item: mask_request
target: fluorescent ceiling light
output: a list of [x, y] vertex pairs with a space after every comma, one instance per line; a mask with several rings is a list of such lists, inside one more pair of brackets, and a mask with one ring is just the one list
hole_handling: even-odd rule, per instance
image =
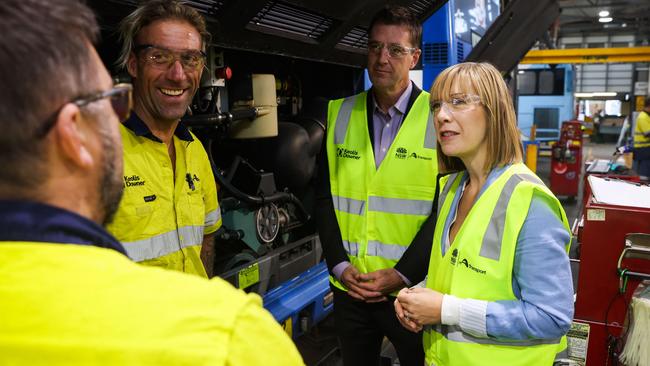
[[524, 74], [525, 72], [526, 71], [520, 70], [518, 70], [518, 74]]
[[599, 17], [599, 22], [604, 23], [608, 23], [612, 21], [614, 19], [611, 17], [601, 17], [600, 19]]
[[598, 14], [600, 18], [604, 17], [608, 17], [610, 14], [610, 12], [606, 10], [601, 10]]
[[612, 97], [617, 96], [617, 92], [594, 92], [592, 93], [574, 93], [574, 96], [578, 98], [582, 98], [601, 97]]

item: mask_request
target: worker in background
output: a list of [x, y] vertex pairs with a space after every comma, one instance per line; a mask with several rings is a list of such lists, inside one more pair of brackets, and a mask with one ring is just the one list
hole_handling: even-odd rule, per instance
[[120, 128], [124, 147], [124, 194], [114, 221], [108, 229], [124, 246], [129, 257], [140, 263], [211, 277], [214, 263], [214, 232], [221, 226], [221, 216], [217, 201], [216, 185], [206, 151], [199, 140], [179, 121], [185, 114], [199, 85], [200, 78], [206, 62], [204, 51], [209, 39], [204, 20], [196, 10], [177, 1], [156, 0], [145, 3], [122, 21], [120, 31], [123, 44], [118, 64], [126, 69], [132, 78], [134, 89], [134, 112]]
[[645, 99], [644, 110], [639, 113], [635, 125], [633, 148], [634, 164], [634, 169], [640, 176], [650, 177], [650, 97]]
[[92, 44], [97, 39], [98, 27], [92, 12], [76, 0], [3, 0], [0, 4], [0, 82], [7, 87], [0, 91], [0, 113], [3, 129], [0, 139], [0, 328], [0, 365], [302, 365], [301, 358], [288, 336], [263, 307], [258, 296], [245, 294], [220, 279], [209, 280], [136, 264], [128, 259], [121, 244], [101, 227], [115, 213], [122, 191], [122, 153], [118, 124], [130, 114], [131, 85], [114, 85]]
[[429, 112], [428, 93], [421, 90], [409, 79], [409, 72], [419, 61], [422, 29], [416, 17], [405, 7], [386, 7], [378, 12], [371, 21], [369, 33], [367, 69], [373, 85], [371, 89], [347, 98], [331, 101], [329, 105], [327, 138], [321, 156], [316, 215], [320, 237], [330, 274], [331, 287], [334, 295], [334, 315], [344, 365], [378, 365], [384, 335], [392, 342], [402, 365], [422, 365], [424, 356], [419, 335], [408, 332], [398, 322], [391, 302], [399, 288], [420, 282], [424, 277], [431, 246], [435, 217], [431, 216], [437, 173], [434, 126]]
[[566, 347], [565, 335], [573, 319], [573, 289], [568, 253], [571, 237], [565, 213], [560, 203], [539, 178], [522, 163], [522, 150], [511, 98], [500, 72], [488, 63], [462, 63], [446, 69], [436, 78], [431, 93], [431, 107], [435, 120], [441, 173], [447, 174], [439, 182], [438, 215], [426, 284], [426, 288], [402, 289], [394, 305], [402, 325], [415, 332], [424, 329], [424, 346], [427, 364], [440, 366], [457, 365], [552, 365], [556, 354]]

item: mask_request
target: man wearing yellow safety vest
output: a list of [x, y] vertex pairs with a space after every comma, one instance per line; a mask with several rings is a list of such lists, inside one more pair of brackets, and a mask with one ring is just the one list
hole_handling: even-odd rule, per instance
[[383, 337], [387, 337], [392, 342], [402, 365], [421, 365], [424, 359], [420, 335], [410, 333], [400, 326], [392, 306], [393, 295], [401, 288], [421, 281], [424, 277], [433, 233], [434, 217], [430, 217], [436, 187], [437, 165], [434, 128], [428, 106], [428, 93], [420, 90], [409, 78], [409, 70], [418, 63], [422, 29], [415, 15], [403, 7], [386, 7], [376, 14], [370, 24], [368, 44], [368, 72], [373, 85], [370, 90], [347, 98], [331, 101], [328, 112], [327, 140], [321, 155], [316, 217], [323, 249], [330, 272], [331, 287], [334, 294], [334, 314], [344, 365], [378, 365]]
[[108, 228], [122, 243], [131, 258], [140, 263], [211, 277], [214, 259], [213, 233], [221, 226], [221, 216], [217, 201], [216, 187], [208, 156], [200, 141], [179, 120], [186, 112], [198, 87], [205, 62], [204, 50], [210, 37], [203, 19], [197, 11], [176, 1], [155, 0], [147, 2], [124, 19], [120, 27], [123, 44], [119, 64], [126, 69], [133, 79], [134, 89], [134, 112], [121, 128], [124, 145], [124, 195], [114, 221]]
[[110, 220], [118, 205], [123, 188], [122, 151], [119, 125], [130, 113], [131, 85], [114, 84], [92, 44], [100, 32], [93, 13], [78, 0], [3, 0], [0, 4], [0, 81], [0, 115], [3, 131], [0, 135], [0, 303], [0, 365], [303, 365], [302, 359], [290, 339], [269, 313], [264, 310], [258, 295], [248, 295], [217, 278], [211, 280], [136, 264], [128, 259], [121, 244], [99, 225]]
[[644, 110], [638, 115], [635, 126], [634, 135], [634, 141], [633, 145], [634, 149], [634, 169], [639, 175], [643, 176], [650, 177], [650, 97], [645, 99]]

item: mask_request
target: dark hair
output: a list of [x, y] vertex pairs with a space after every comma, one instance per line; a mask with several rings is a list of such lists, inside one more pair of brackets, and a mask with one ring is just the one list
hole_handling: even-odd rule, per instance
[[12, 187], [12, 191], [28, 192], [46, 179], [43, 155], [45, 139], [36, 137], [47, 121], [55, 118], [60, 107], [73, 99], [91, 91], [84, 89], [97, 75], [92, 59], [91, 44], [97, 40], [99, 29], [93, 13], [86, 5], [76, 0], [1, 0], [0, 5], [0, 78], [0, 116], [3, 130], [0, 136], [0, 186]]
[[377, 24], [390, 25], [404, 26], [408, 28], [411, 42], [414, 47], [420, 48], [422, 35], [422, 27], [420, 22], [412, 11], [405, 7], [399, 6], [387, 5], [374, 15], [370, 23], [368, 34], [372, 32], [373, 27]]
[[185, 21], [195, 28], [200, 35], [202, 42], [201, 47], [204, 51], [207, 45], [210, 41], [211, 36], [207, 29], [205, 21], [198, 11], [182, 2], [175, 0], [154, 0], [146, 3], [135, 10], [121, 21], [119, 28], [120, 36], [122, 43], [120, 55], [116, 63], [120, 67], [125, 68], [129, 57], [135, 46], [135, 40], [141, 29], [156, 21], [171, 19]]

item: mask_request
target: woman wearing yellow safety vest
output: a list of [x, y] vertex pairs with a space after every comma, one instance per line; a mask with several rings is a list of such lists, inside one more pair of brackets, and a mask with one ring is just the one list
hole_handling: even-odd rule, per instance
[[413, 331], [424, 330], [423, 341], [427, 364], [440, 366], [455, 365], [551, 365], [557, 354], [567, 346], [564, 335], [569, 329], [573, 315], [573, 292], [570, 268], [567, 254], [571, 239], [565, 213], [559, 202], [536, 175], [522, 164], [522, 150], [512, 102], [505, 83], [500, 74], [492, 65], [485, 63], [463, 63], [448, 68], [438, 76], [431, 90], [431, 107], [435, 122], [440, 172], [444, 174], [439, 183], [438, 217], [435, 231], [426, 288], [403, 289], [395, 302], [396, 313], [403, 326]]

